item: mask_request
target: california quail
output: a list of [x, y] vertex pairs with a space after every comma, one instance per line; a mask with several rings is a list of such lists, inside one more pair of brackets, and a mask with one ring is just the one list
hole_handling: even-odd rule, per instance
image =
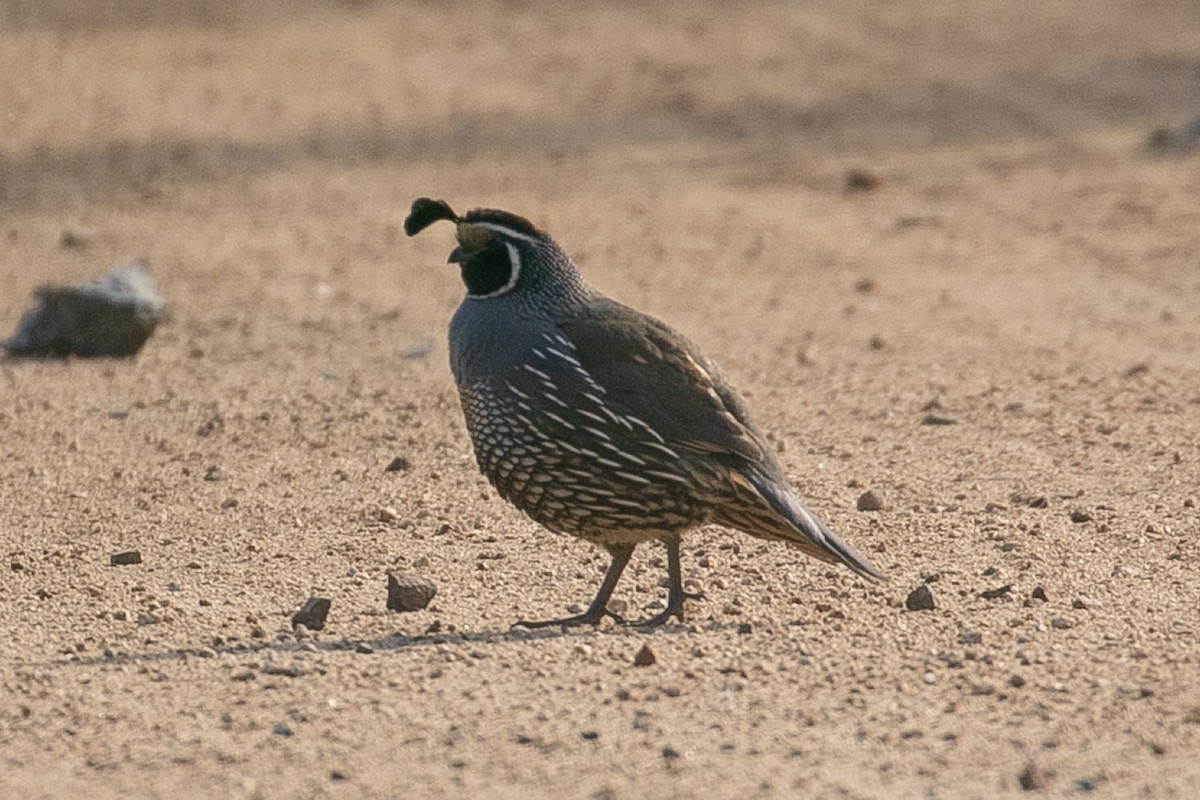
[[666, 610], [643, 624], [656, 626], [681, 615], [685, 600], [696, 596], [683, 591], [679, 552], [682, 533], [706, 523], [718, 523], [763, 539], [784, 541], [823, 561], [844, 564], [861, 575], [880, 580], [881, 574], [799, 502], [770, 446], [750, 421], [743, 401], [718, 368], [695, 345], [663, 323], [597, 293], [585, 284], [574, 264], [548, 235], [523, 218], [500, 210], [476, 209], [460, 217], [444, 202], [421, 198], [414, 202], [404, 230], [412, 237], [439, 219], [456, 223], [458, 244], [448, 260], [459, 265], [467, 293], [449, 325], [450, 360], [480, 470], [504, 498], [550, 530], [583, 538], [607, 549], [612, 560], [596, 598], [583, 614], [565, 619], [517, 623], [530, 627], [595, 623], [608, 614], [607, 603], [638, 542], [663, 540], [668, 554], [669, 590]]

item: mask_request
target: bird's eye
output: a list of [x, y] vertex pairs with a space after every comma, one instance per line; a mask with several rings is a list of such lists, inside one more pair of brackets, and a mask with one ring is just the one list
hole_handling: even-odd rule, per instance
[[497, 238], [482, 249], [466, 258], [461, 265], [462, 277], [469, 294], [478, 297], [494, 296], [505, 293], [515, 285], [519, 270], [519, 253], [515, 247]]

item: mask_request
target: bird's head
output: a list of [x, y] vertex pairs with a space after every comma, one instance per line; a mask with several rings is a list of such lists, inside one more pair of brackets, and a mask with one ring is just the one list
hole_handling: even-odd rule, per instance
[[445, 201], [419, 198], [414, 201], [404, 224], [406, 235], [414, 236], [436, 221], [445, 220], [455, 223], [458, 246], [451, 252], [448, 262], [460, 264], [462, 278], [470, 297], [481, 299], [500, 297], [521, 290], [550, 286], [563, 281], [572, 285], [579, 281], [574, 267], [550, 237], [521, 216], [497, 209], [474, 209], [460, 217]]

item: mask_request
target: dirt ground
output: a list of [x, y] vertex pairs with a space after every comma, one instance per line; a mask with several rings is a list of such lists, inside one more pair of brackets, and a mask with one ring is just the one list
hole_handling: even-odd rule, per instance
[[[1200, 796], [1200, 520], [1200, 150], [1147, 148], [1148, 133], [1200, 115], [1200, 22], [1194, 2], [742, 2], [734, 3], [8, 2], [0, 13], [0, 335], [11, 333], [40, 283], [81, 281], [129, 259], [145, 259], [174, 316], [130, 361], [0, 362], [0, 797], [529, 798]], [[599, 289], [665, 319], [703, 346], [741, 387], [806, 502], [890, 576], [880, 586], [740, 534], [704, 528], [685, 539], [684, 571], [708, 596], [661, 630], [509, 631], [516, 618], [556, 616], [591, 599], [608, 560], [589, 546], [547, 533], [499, 500], [476, 470], [446, 360], [445, 327], [462, 294], [448, 225], [407, 240], [400, 223], [418, 195], [521, 212], [554, 234]], [[616, 592], [635, 618], [662, 607], [665, 553], [644, 545]], [[385, 610], [387, 571], [423, 572], [440, 587], [429, 609], [406, 615]], [[294, 633], [290, 616], [309, 595], [333, 601], [325, 630]], [[905, 599], [924, 585], [937, 608], [910, 612]], [[109, 566], [111, 553], [137, 549], [141, 565]], [[884, 499], [883, 511], [856, 510], [866, 490]], [[658, 663], [633, 665], [645, 644]]]

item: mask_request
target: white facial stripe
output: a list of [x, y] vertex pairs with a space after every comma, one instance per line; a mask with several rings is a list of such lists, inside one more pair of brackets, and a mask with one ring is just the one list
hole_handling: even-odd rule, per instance
[[488, 294], [482, 295], [468, 295], [468, 298], [475, 299], [485, 299], [494, 298], [508, 293], [514, 288], [520, 276], [521, 262], [520, 256], [516, 246], [508, 242], [504, 242], [509, 254], [511, 270], [509, 279], [506, 284], [497, 290]]
[[532, 244], [538, 241], [535, 237], [530, 236], [503, 225], [490, 222], [475, 222], [467, 224], [476, 225], [491, 230], [507, 238], [517, 239]]

